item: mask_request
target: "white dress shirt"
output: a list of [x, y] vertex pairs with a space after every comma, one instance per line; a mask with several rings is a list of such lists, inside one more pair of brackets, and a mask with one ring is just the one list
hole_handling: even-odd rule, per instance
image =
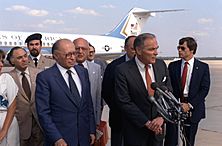
[[[146, 78], [146, 73], [145, 64], [142, 63], [137, 57], [136, 55], [135, 59], [137, 66], [142, 77], [144, 83], [147, 89]], [[152, 64], [147, 64], [149, 65], [148, 72], [149, 70], [149, 74], [151, 78], [152, 82], [155, 82], [155, 78], [153, 69]]]
[[[70, 67], [72, 68], [68, 69], [72, 71], [72, 77], [77, 87], [78, 91], [81, 97], [82, 95], [81, 96], [82, 90], [82, 88], [80, 79], [74, 67]], [[57, 63], [56, 64], [65, 81], [68, 87], [69, 87], [69, 83], [68, 78], [69, 76], [67, 72], [67, 69], [66, 69]]]
[[[194, 57], [192, 58], [188, 61], [186, 62], [188, 62], [187, 66], [188, 68], [186, 80], [184, 90], [183, 92], [185, 98], [186, 97], [188, 96], [190, 83], [191, 78], [193, 69], [194, 61]], [[186, 61], [184, 60], [182, 60], [181, 69], [181, 76], [182, 78], [182, 74], [184, 66]]]

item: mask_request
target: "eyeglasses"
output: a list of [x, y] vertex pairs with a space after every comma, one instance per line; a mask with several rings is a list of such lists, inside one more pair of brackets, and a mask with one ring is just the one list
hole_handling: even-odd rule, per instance
[[[66, 59], [70, 59], [72, 56], [76, 56], [77, 54], [75, 50], [74, 52], [64, 53], [59, 53], [64, 55]], [[61, 52], [60, 50], [59, 52]]]
[[85, 51], [89, 49], [88, 48], [82, 47], [75, 47], [76, 51], [80, 51], [81, 48], [84, 52]]
[[74, 52], [70, 52], [66, 54], [65, 55], [66, 58], [69, 59], [73, 56], [71, 55], [76, 56], [77, 55], [76, 51]]
[[183, 52], [186, 48], [183, 46], [177, 46], [178, 51], [180, 48]]

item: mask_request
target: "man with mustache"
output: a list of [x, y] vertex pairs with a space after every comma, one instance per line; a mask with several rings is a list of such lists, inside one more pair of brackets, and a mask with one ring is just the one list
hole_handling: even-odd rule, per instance
[[27, 47], [29, 51], [28, 62], [29, 66], [30, 66], [43, 70], [46, 68], [51, 67], [55, 62], [54, 60], [46, 57], [42, 55], [41, 51], [42, 47], [42, 39], [41, 41], [42, 35], [38, 33], [35, 33], [27, 37], [27, 40], [26, 38], [25, 43], [27, 43]]

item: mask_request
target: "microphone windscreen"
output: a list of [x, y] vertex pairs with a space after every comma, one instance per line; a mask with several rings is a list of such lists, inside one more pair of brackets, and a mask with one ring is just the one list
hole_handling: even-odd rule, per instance
[[151, 88], [154, 90], [156, 90], [156, 87], [157, 89], [159, 85], [155, 82], [154, 81], [151, 85]]

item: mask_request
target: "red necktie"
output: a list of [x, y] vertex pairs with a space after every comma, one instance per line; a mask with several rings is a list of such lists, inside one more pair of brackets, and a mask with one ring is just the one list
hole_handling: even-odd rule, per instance
[[182, 74], [181, 84], [182, 88], [182, 93], [184, 90], [187, 76], [188, 66], [189, 63], [187, 62], [185, 62]]
[[145, 65], [145, 75], [147, 87], [148, 93], [150, 96], [154, 96], [154, 91], [151, 87], [152, 80], [150, 76], [149, 71], [148, 71], [150, 67], [149, 65]]

